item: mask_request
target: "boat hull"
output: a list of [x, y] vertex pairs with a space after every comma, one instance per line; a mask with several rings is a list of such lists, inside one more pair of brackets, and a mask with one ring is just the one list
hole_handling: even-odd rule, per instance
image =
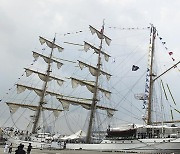
[[8, 142], [12, 143], [14, 145], [18, 146], [19, 144], [23, 144], [26, 148], [29, 144], [30, 142], [33, 148], [42, 149], [46, 149], [51, 147], [51, 144], [49, 143], [34, 141], [28, 141], [16, 139], [12, 137], [9, 137], [8, 140]]
[[77, 144], [67, 143], [66, 146], [67, 149], [86, 150], [106, 151], [110, 151], [109, 152], [113, 151], [132, 152], [154, 153], [174, 153], [179, 154], [180, 152], [180, 139], [167, 138], [165, 139], [149, 139], [131, 140], [104, 140], [102, 143], [98, 144]]
[[118, 131], [119, 130], [107, 131], [108, 136], [107, 134], [107, 137], [124, 137], [135, 136], [137, 129], [130, 129], [121, 131], [120, 130]]

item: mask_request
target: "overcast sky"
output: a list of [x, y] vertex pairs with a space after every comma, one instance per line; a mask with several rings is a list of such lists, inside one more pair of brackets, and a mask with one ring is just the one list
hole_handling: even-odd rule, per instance
[[0, 31], [1, 53], [0, 60], [1, 64], [0, 66], [1, 74], [0, 87], [1, 95], [11, 86], [20, 74], [22, 67], [29, 63], [29, 60], [31, 52], [37, 45], [37, 39], [39, 35], [51, 38], [53, 37], [55, 33], [65, 33], [80, 30], [87, 28], [89, 24], [99, 28], [102, 24], [102, 20], [105, 19], [105, 21], [108, 26], [124, 27], [145, 27], [149, 26], [149, 23], [153, 23], [158, 29], [158, 30], [168, 44], [168, 47], [179, 57], [179, 40], [180, 32], [179, 28], [180, 22], [179, 20], [180, 16], [180, 2], [177, 0], [115, 0], [72, 0], [74, 1], [61, 0], [0, 0], [0, 20], [1, 18]]
[[180, 0], [68, 0], [0, 0], [0, 54], [1, 52], [0, 61], [0, 70], [1, 74], [0, 87], [0, 96], [2, 97], [12, 86], [23, 72], [23, 68], [28, 64], [32, 62], [32, 55], [31, 51], [35, 49], [39, 45], [38, 38], [39, 35], [49, 38], [53, 38], [55, 33], [62, 34], [69, 32], [73, 32], [86, 29], [90, 25], [97, 27], [101, 27], [104, 18], [106, 26], [125, 27], [145, 27], [149, 26], [149, 23], [153, 23], [157, 27], [158, 31], [167, 43], [169, 49], [173, 51], [176, 59], [180, 59], [180, 45], [179, 41], [180, 31]]

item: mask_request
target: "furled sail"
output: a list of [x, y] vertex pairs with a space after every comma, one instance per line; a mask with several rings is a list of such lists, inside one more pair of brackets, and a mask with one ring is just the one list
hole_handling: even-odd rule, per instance
[[84, 50], [87, 52], [90, 48], [94, 50], [97, 55], [100, 51], [104, 56], [106, 61], [108, 62], [109, 58], [110, 56], [111, 58], [111, 56], [104, 52], [99, 50], [99, 49], [88, 43], [84, 41]]
[[[74, 78], [71, 77], [72, 85], [73, 88], [75, 88], [79, 85], [84, 86], [86, 86], [89, 91], [93, 93], [94, 93], [95, 89], [95, 85], [93, 84], [96, 82], [92, 81], [81, 80]], [[103, 89], [99, 87], [98, 89], [105, 94], [105, 95], [109, 100], [111, 93], [111, 92], [107, 90]]]
[[[64, 110], [69, 110], [70, 103], [72, 105], [80, 105], [84, 108], [88, 110], [92, 109], [91, 108], [91, 104], [92, 100], [82, 99], [77, 98], [63, 97], [57, 97], [57, 98], [62, 104]], [[108, 107], [100, 106], [101, 105], [96, 105], [96, 108], [101, 110], [105, 110], [107, 111], [107, 115], [110, 116], [112, 116], [114, 112], [114, 111], [118, 111], [116, 109]]]
[[[39, 78], [43, 81], [46, 81], [47, 79], [47, 75], [44, 73], [39, 72], [31, 69], [25, 68], [26, 76], [28, 77], [33, 73], [38, 74]], [[54, 77], [50, 75], [48, 79], [48, 81], [52, 81], [53, 80], [57, 81], [57, 83], [61, 86], [63, 83], [65, 81], [56, 77]]]
[[[26, 108], [30, 110], [35, 111], [38, 109], [38, 106], [32, 105], [14, 103], [10, 102], [6, 102], [7, 106], [8, 105], [10, 109], [10, 111], [12, 114], [16, 112], [18, 108], [22, 107], [20, 108]], [[42, 106], [42, 110], [54, 111], [53, 112], [55, 117], [58, 117], [60, 113], [60, 112], [64, 111], [62, 109], [52, 108]]]
[[60, 69], [63, 64], [64, 63], [62, 63], [55, 59], [50, 59], [50, 58], [39, 53], [33, 51], [33, 56], [36, 61], [39, 57], [42, 57], [47, 64], [50, 60], [50, 63], [55, 62], [57, 64], [57, 68]]
[[[43, 90], [36, 88], [24, 85], [18, 84], [17, 85], [17, 92], [18, 94], [24, 92], [26, 89], [34, 91], [39, 97], [40, 95], [41, 97], [42, 93]], [[49, 95], [48, 94], [52, 96], [57, 96], [55, 97], [59, 96], [63, 96], [64, 95], [53, 92], [47, 90], [45, 95]]]
[[57, 45], [50, 41], [40, 36], [39, 37], [39, 38], [41, 45], [45, 43], [46, 43], [48, 47], [53, 48], [57, 48], [59, 52], [62, 52], [64, 48], [63, 48], [58, 45]]
[[105, 41], [107, 44], [109, 46], [111, 42], [111, 39], [105, 35], [101, 32], [96, 29], [90, 25], [89, 26], [90, 30], [92, 34], [95, 34], [96, 33], [99, 39], [105, 39]]
[[[97, 68], [83, 62], [78, 60], [79, 64], [79, 66], [81, 69], [81, 71], [84, 67], [88, 67], [90, 72], [93, 76], [96, 76], [97, 75], [97, 71], [98, 69]], [[106, 75], [107, 80], [110, 80], [110, 78], [112, 75], [108, 73], [101, 70], [100, 71], [99, 75], [102, 75], [100, 74]]]

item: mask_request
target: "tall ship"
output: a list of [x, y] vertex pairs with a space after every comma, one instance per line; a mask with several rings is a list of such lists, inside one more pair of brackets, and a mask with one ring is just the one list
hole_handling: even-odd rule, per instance
[[[145, 92], [138, 94], [134, 94], [135, 99], [143, 101], [143, 109], [145, 109], [145, 115], [141, 118], [144, 120], [144, 124], [138, 124], [134, 123], [123, 125], [117, 127], [113, 127], [109, 124], [107, 128], [105, 136], [100, 143], [96, 143], [92, 140], [94, 139], [92, 134], [86, 136], [86, 143], [67, 143], [66, 148], [71, 149], [107, 151], [112, 152], [112, 151], [129, 152], [152, 153], [180, 153], [179, 143], [180, 145], [180, 133], [179, 135], [180, 128], [175, 124], [180, 122], [179, 120], [174, 120], [173, 113], [172, 109], [179, 113], [180, 113], [178, 109], [174, 108], [170, 104], [171, 120], [166, 121], [164, 115], [160, 115], [160, 119], [154, 114], [157, 107], [154, 103], [158, 103], [157, 96], [158, 92], [153, 90], [155, 90], [155, 82], [160, 79], [160, 85], [165, 97], [166, 101], [168, 100], [167, 93], [163, 82], [161, 78], [164, 75], [169, 71], [173, 69], [177, 69], [177, 66], [180, 62], [180, 61], [171, 66], [161, 73], [157, 75], [157, 71], [154, 66], [155, 57], [156, 53], [155, 45], [155, 41], [158, 37], [161, 41], [162, 39], [158, 34], [158, 32], [155, 27], [151, 23], [150, 32], [150, 37], [148, 55], [148, 61], [146, 73]], [[96, 33], [99, 38], [102, 42], [106, 38], [103, 33], [104, 31], [104, 27], [99, 31], [93, 28], [92, 34]], [[162, 100], [162, 93], [161, 92], [160, 107], [160, 113], [163, 112], [164, 106]], [[167, 83], [167, 88], [170, 94], [171, 99], [176, 106], [176, 103], [169, 87]], [[132, 66], [132, 71], [136, 71], [140, 68], [135, 65]], [[99, 55], [102, 49], [100, 44]], [[92, 107], [91, 112], [95, 111]], [[169, 52], [169, 55], [172, 55], [172, 52]], [[162, 42], [163, 46], [166, 42]], [[94, 116], [90, 115], [90, 119]], [[101, 33], [102, 37], [99, 37]], [[171, 57], [173, 61], [175, 60]]]
[[[61, 47], [56, 41], [56, 36], [51, 40], [45, 38], [40, 36], [39, 40], [43, 47], [41, 53], [37, 51], [33, 51], [34, 62], [25, 70], [26, 79], [21, 80], [23, 83], [16, 82], [15, 86], [17, 90], [18, 97], [9, 91], [10, 98], [2, 99], [2, 115], [5, 115], [5, 109], [9, 109], [9, 117], [4, 120], [1, 127], [7, 140], [12, 143], [17, 144], [21, 143], [27, 145], [31, 143], [34, 148], [45, 148], [52, 147], [52, 143], [57, 143], [56, 149], [63, 144], [63, 148], [81, 150], [116, 151], [131, 152], [158, 153], [162, 152], [169, 153], [176, 153], [180, 152], [180, 128], [176, 123], [180, 122], [179, 120], [174, 120], [172, 109], [179, 112], [173, 105], [169, 105], [171, 110], [171, 116], [170, 120], [166, 120], [163, 113], [164, 109], [163, 101], [162, 97], [168, 100], [167, 92], [176, 107], [176, 103], [168, 85], [165, 87], [162, 77], [167, 75], [167, 73], [173, 69], [178, 69], [178, 65], [180, 61], [175, 63], [164, 71], [158, 74], [155, 65], [156, 48], [155, 41], [159, 36], [157, 29], [152, 25], [146, 29], [150, 31], [150, 38], [148, 52], [147, 64], [143, 63], [142, 66], [146, 70], [141, 75], [137, 82], [145, 83], [144, 93], [137, 94], [133, 89], [137, 81], [130, 80], [126, 81], [125, 85], [134, 84], [126, 94], [120, 91], [125, 87], [119, 85], [119, 81], [120, 77], [115, 77], [107, 71], [108, 63], [111, 63], [110, 72], [121, 73], [128, 63], [121, 67], [118, 65], [114, 68], [117, 58], [116, 56], [112, 57], [110, 53], [112, 39], [105, 33], [105, 26], [104, 22], [100, 30], [89, 25], [89, 29], [93, 39], [87, 38], [91, 41], [83, 41], [76, 43], [76, 39], [64, 41], [65, 46], [72, 46], [72, 48]], [[113, 118], [119, 117], [118, 113], [122, 115], [119, 107], [122, 102], [129, 102], [127, 98], [133, 91], [133, 96], [130, 100], [143, 101], [137, 105], [131, 104], [130, 108], [133, 106], [138, 107], [142, 104], [141, 110], [136, 111], [131, 108], [131, 116], [135, 117], [135, 112], [139, 112], [143, 114], [141, 118], [142, 122], [140, 124], [135, 121], [125, 124], [117, 125]], [[131, 71], [137, 71], [141, 68], [134, 64]], [[125, 104], [120, 107], [128, 111], [127, 115], [129, 114], [128, 105]], [[155, 83], [158, 82], [158, 86], [162, 92], [155, 91]], [[159, 115], [155, 116], [155, 111], [159, 106]], [[59, 56], [65, 52], [66, 58]], [[157, 98], [160, 98], [160, 106], [157, 105], [158, 101]], [[53, 74], [58, 71], [58, 76]], [[115, 83], [110, 80], [116, 79]], [[130, 59], [134, 61], [135, 56]], [[96, 40], [96, 43], [92, 43], [92, 41]], [[114, 96], [115, 92], [119, 96]], [[70, 67], [74, 66], [75, 70]], [[127, 74], [124, 78], [128, 78]], [[145, 79], [141, 78], [145, 75]], [[39, 59], [42, 62], [38, 63]], [[131, 28], [133, 30], [138, 28]]]
[[[10, 142], [17, 145], [22, 144], [26, 146], [31, 143], [34, 148], [50, 148], [53, 142], [57, 142], [60, 138], [61, 142], [65, 136], [66, 132], [60, 134], [54, 131], [58, 131], [55, 125], [64, 125], [58, 118], [60, 113], [64, 112], [62, 116], [63, 117], [67, 118], [66, 114], [68, 114], [70, 106], [81, 106], [85, 110], [90, 112], [91, 117], [90, 119], [87, 133], [89, 137], [87, 137], [89, 144], [91, 138], [95, 113], [95, 109], [101, 110], [109, 116], [112, 116], [113, 112], [117, 110], [109, 106], [100, 105], [96, 104], [99, 99], [97, 95], [98, 91], [101, 91], [106, 98], [109, 99], [111, 92], [99, 86], [99, 76], [103, 75], [108, 81], [112, 75], [102, 70], [101, 69], [101, 53], [107, 62], [110, 56], [104, 52], [99, 53], [100, 49], [97, 48], [86, 42], [82, 46], [86, 52], [92, 47], [98, 56], [97, 60], [98, 62], [97, 67], [96, 67], [79, 60], [78, 61], [74, 61], [66, 59], [58, 58], [58, 53], [63, 52], [64, 48], [56, 43], [56, 37], [50, 40], [40, 36], [39, 39], [41, 45], [43, 45], [42, 52], [32, 51], [34, 60], [29, 67], [25, 68], [25, 73], [21, 76], [27, 78], [17, 82], [15, 85], [16, 90], [8, 93], [10, 94], [9, 98], [4, 98], [3, 103], [3, 109], [2, 113], [7, 117], [6, 107], [8, 107], [10, 116], [3, 119], [2, 125], [1, 127], [4, 133], [5, 138]], [[72, 76], [61, 77], [54, 75], [54, 71], [59, 71], [64, 64], [64, 62], [68, 65], [67, 63], [76, 67], [78, 66], [81, 70], [86, 67], [88, 68], [92, 76], [96, 80], [79, 79]], [[83, 95], [75, 96], [72, 95], [74, 90], [70, 90], [78, 87], [78, 85], [85, 86], [93, 97], [87, 97]], [[111, 40], [106, 36], [106, 43], [109, 45]], [[67, 95], [62, 93], [64, 86], [66, 89]], [[54, 148], [61, 148], [59, 144]], [[64, 70], [68, 72], [69, 67]], [[91, 25], [91, 30], [95, 30]], [[102, 41], [101, 43], [100, 48], [102, 48]], [[81, 130], [77, 132], [83, 133]], [[17, 91], [17, 93], [14, 94], [14, 91]], [[41, 59], [41, 62], [37, 62]], [[65, 86], [63, 84], [67, 83]], [[69, 82], [71, 86], [69, 87]]]

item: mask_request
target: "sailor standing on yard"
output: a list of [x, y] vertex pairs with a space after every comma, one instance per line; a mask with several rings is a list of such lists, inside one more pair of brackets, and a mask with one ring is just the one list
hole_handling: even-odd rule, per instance
[[30, 154], [32, 147], [30, 142], [29, 145], [27, 149], [27, 154]]

